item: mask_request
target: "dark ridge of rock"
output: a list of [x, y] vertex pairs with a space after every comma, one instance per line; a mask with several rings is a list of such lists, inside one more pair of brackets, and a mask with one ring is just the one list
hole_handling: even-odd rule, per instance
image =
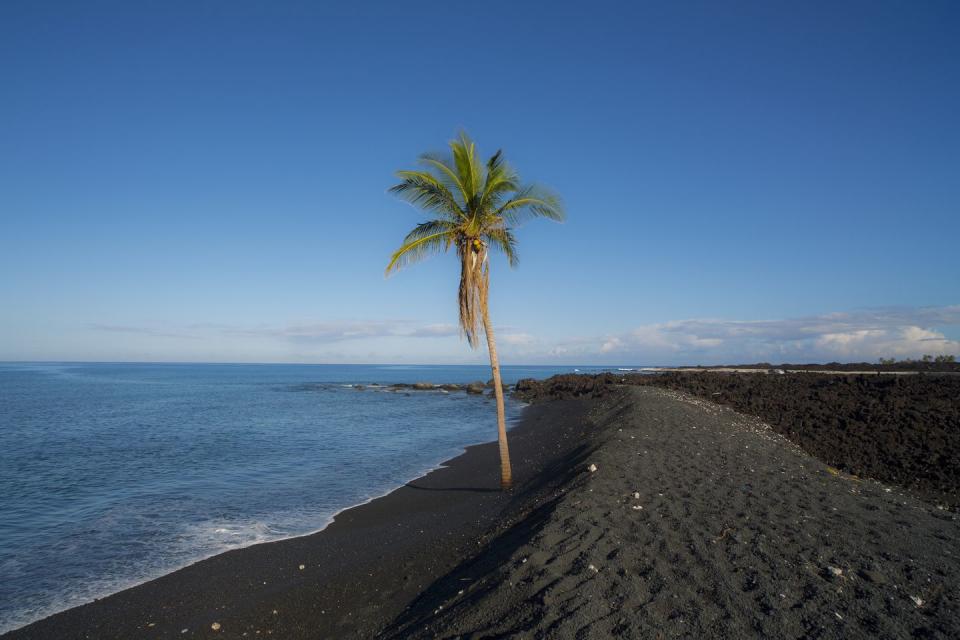
[[[804, 371], [818, 371], [823, 370], [856, 372], [861, 371], [894, 372], [916, 371], [934, 373], [960, 372], [960, 362], [942, 362], [913, 360], [885, 364], [860, 362], [861, 363], [846, 363], [832, 362], [824, 364], [795, 364], [785, 363], [776, 365], [765, 362], [761, 363], [730, 365], [722, 365], [725, 367], [743, 369], [776, 369]], [[708, 371], [713, 367], [697, 367]]]
[[469, 383], [466, 387], [467, 394], [477, 395], [482, 394], [486, 387], [483, 382], [479, 381]]
[[836, 375], [809, 373], [776, 376], [702, 371], [698, 372], [671, 372], [652, 375], [633, 374], [561, 375], [540, 381], [528, 379], [517, 382], [515, 396], [529, 402], [558, 399], [605, 396], [619, 385], [654, 386], [681, 391], [727, 406], [741, 413], [758, 416], [805, 451], [846, 472], [906, 487], [927, 499], [958, 508], [960, 502], [960, 376], [949, 374], [888, 375]]
[[514, 396], [524, 401], [530, 402], [587, 397], [600, 397], [610, 392], [616, 384], [622, 384], [626, 382], [625, 376], [608, 373], [593, 375], [567, 374], [558, 375], [544, 380], [538, 380], [530, 378], [519, 380], [515, 386]]

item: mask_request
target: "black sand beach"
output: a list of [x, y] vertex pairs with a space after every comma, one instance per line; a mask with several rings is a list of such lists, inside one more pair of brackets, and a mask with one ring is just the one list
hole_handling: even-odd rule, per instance
[[390, 638], [679, 638], [954, 638], [960, 636], [960, 559], [956, 542], [960, 529], [956, 515], [875, 482], [853, 479], [812, 458], [759, 421], [678, 392], [654, 388], [625, 388], [596, 402], [590, 414], [593, 472], [584, 471], [476, 558], [465, 563], [429, 590], [385, 635]]
[[495, 442], [472, 447], [443, 467], [379, 499], [343, 512], [321, 533], [224, 553], [118, 594], [55, 615], [1, 636], [5, 639], [135, 638], [248, 637], [311, 638], [368, 638], [387, 625], [418, 594], [480, 548], [477, 541], [497, 523], [565, 478], [565, 473], [582, 467], [577, 456], [588, 440], [580, 403], [563, 403], [528, 408], [522, 424], [511, 431], [511, 449], [518, 488], [510, 495], [499, 492], [498, 455]]
[[[816, 458], [756, 418], [677, 390], [579, 381], [575, 392], [544, 385], [540, 397], [571, 398], [533, 405], [510, 437], [518, 486], [511, 496], [497, 492], [496, 448], [491, 444], [474, 447], [445, 467], [367, 505], [344, 512], [323, 533], [226, 553], [89, 605], [72, 609], [9, 634], [5, 638], [112, 638], [255, 637], [306, 638], [598, 638], [615, 637], [950, 638], [960, 636], [960, 523], [955, 512], [913, 491], [844, 473]], [[947, 418], [945, 433], [957, 427]]]

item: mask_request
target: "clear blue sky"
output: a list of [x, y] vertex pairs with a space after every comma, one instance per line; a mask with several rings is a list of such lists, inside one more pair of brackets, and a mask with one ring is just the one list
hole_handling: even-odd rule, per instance
[[0, 2], [0, 359], [368, 362], [483, 362], [455, 335], [457, 267], [452, 256], [435, 258], [385, 280], [382, 267], [419, 215], [386, 193], [395, 172], [465, 128], [488, 155], [500, 147], [525, 178], [552, 186], [566, 199], [568, 223], [535, 222], [520, 229], [521, 267], [494, 262], [492, 311], [507, 362], [668, 364], [760, 359], [850, 359], [960, 351], [960, 5], [954, 2], [408, 3], [236, 2]]

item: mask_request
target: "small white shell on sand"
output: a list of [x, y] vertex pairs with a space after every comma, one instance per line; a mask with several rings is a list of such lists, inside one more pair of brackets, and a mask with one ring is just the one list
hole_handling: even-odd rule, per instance
[[595, 464], [591, 463], [587, 468], [589, 472], [593, 473], [597, 471], [597, 468]]
[[595, 572], [595, 573], [599, 572], [599, 569], [597, 568], [592, 564], [591, 563], [588, 567], [589, 570]]
[[633, 496], [635, 500], [640, 498], [640, 496], [639, 492], [634, 492]]
[[218, 631], [222, 628], [219, 622], [213, 622], [211, 625], [211, 629], [214, 631]]
[[834, 576], [839, 577], [841, 577], [843, 573], [842, 569], [836, 567], [830, 566], [829, 565], [828, 569], [830, 573]]
[[306, 567], [306, 565], [302, 564], [299, 565], [299, 570], [304, 571]]
[[642, 510], [643, 508], [643, 506], [639, 505], [634, 505], [632, 508], [632, 509], [637, 510]]
[[923, 606], [924, 602], [920, 597], [916, 596], [910, 596], [910, 598], [915, 604], [918, 608]]

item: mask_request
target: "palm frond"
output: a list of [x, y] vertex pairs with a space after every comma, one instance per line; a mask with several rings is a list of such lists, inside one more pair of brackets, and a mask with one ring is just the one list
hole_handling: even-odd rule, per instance
[[477, 156], [475, 143], [462, 131], [457, 139], [452, 140], [449, 144], [459, 180], [463, 187], [466, 200], [466, 207], [468, 211], [474, 208], [472, 204], [477, 200], [483, 179], [483, 168]]
[[388, 190], [414, 205], [450, 218], [456, 219], [465, 217], [465, 212], [444, 183], [429, 173], [421, 171], [398, 171], [397, 176], [403, 181]]
[[461, 330], [471, 348], [477, 348], [480, 343], [480, 333], [484, 311], [488, 298], [489, 273], [486, 255], [486, 249], [482, 247], [480, 252], [474, 250], [473, 242], [464, 240], [458, 243], [457, 249], [461, 264], [460, 284], [458, 289], [459, 321]]
[[516, 240], [511, 230], [507, 228], [490, 228], [483, 235], [484, 241], [490, 246], [497, 248], [506, 256], [511, 267], [517, 267], [519, 260], [516, 249]]
[[496, 211], [496, 215], [503, 217], [509, 226], [516, 226], [528, 219], [540, 217], [562, 222], [565, 218], [565, 212], [561, 201], [557, 195], [547, 189], [533, 185], [518, 190], [512, 198], [505, 203]]
[[519, 189], [517, 173], [503, 160], [502, 151], [498, 151], [489, 160], [487, 164], [485, 182], [480, 200], [477, 208], [484, 213], [498, 209], [501, 205], [504, 196]]
[[470, 198], [470, 195], [465, 188], [457, 174], [456, 167], [453, 158], [436, 153], [428, 153], [420, 156], [419, 161], [434, 171], [437, 175], [437, 179], [441, 181], [451, 193], [456, 193], [464, 206]]
[[430, 220], [416, 226], [405, 238], [401, 247], [393, 253], [385, 271], [385, 275], [411, 264], [419, 261], [430, 255], [447, 251], [453, 243], [456, 232], [456, 225], [445, 220]]
[[449, 154], [425, 154], [419, 157], [423, 170], [397, 172], [402, 182], [389, 190], [407, 201], [430, 212], [434, 218], [415, 227], [405, 238], [402, 246], [393, 253], [386, 269], [386, 275], [431, 254], [444, 252], [455, 246], [461, 265], [458, 297], [460, 327], [472, 348], [479, 345], [487, 305], [489, 282], [488, 250], [495, 249], [503, 252], [512, 267], [518, 264], [516, 241], [512, 228], [529, 218], [541, 217], [557, 221], [564, 220], [564, 211], [560, 198], [548, 190], [534, 185], [523, 187], [516, 172], [504, 159], [502, 151], [498, 151], [485, 162], [480, 161], [475, 144], [464, 132], [449, 143]]

